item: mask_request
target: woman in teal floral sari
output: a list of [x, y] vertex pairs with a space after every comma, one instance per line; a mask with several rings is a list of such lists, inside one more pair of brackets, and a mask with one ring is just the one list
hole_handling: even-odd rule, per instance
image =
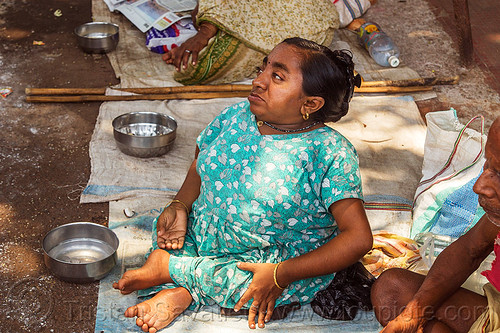
[[166, 326], [187, 308], [215, 304], [236, 310], [247, 309], [249, 328], [262, 327], [271, 319], [275, 307], [295, 303], [306, 304], [312, 301], [316, 293], [329, 285], [335, 273], [358, 261], [372, 247], [372, 236], [363, 206], [358, 160], [355, 149], [344, 136], [324, 124], [330, 121], [336, 121], [346, 114], [356, 79], [351, 56], [347, 51], [332, 51], [313, 42], [294, 37], [278, 44], [264, 60], [253, 83], [248, 100], [227, 108], [207, 126], [198, 138], [196, 157], [179, 192], [158, 218], [155, 248], [142, 268], [126, 272], [114, 287], [124, 293], [157, 286], [154, 297], [130, 308], [124, 313], [128, 317], [137, 317], [136, 322], [144, 331], [154, 332]]

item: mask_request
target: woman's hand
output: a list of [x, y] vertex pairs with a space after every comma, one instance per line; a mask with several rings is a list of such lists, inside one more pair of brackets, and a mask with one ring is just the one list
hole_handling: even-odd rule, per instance
[[265, 263], [246, 263], [242, 262], [237, 265], [242, 270], [253, 272], [253, 279], [246, 291], [235, 306], [234, 310], [239, 311], [249, 300], [254, 299], [249, 309], [248, 320], [249, 327], [253, 329], [255, 328], [255, 319], [258, 315], [258, 324], [259, 328], [265, 327], [265, 323], [270, 320], [274, 310], [276, 299], [281, 295], [283, 290], [278, 288], [274, 282], [274, 269], [277, 264]]
[[157, 222], [157, 241], [159, 248], [170, 250], [171, 249], [181, 249], [184, 243], [187, 226], [187, 221], [188, 215], [186, 209], [181, 203], [174, 202], [164, 209], [164, 210], [160, 215]]
[[196, 35], [190, 38], [185, 42], [179, 46], [172, 49], [161, 57], [168, 64], [174, 65], [176, 70], [180, 72], [181, 68], [186, 70], [190, 55], [191, 57], [192, 65], [195, 66], [198, 60], [199, 53], [204, 47], [208, 45], [209, 40], [217, 33], [217, 27], [207, 22], [203, 22], [200, 27]]

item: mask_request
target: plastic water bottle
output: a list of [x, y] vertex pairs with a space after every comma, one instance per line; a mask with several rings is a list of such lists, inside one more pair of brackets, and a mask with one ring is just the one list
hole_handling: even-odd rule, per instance
[[377, 24], [372, 22], [367, 22], [359, 27], [358, 37], [376, 63], [382, 66], [389, 67], [397, 67], [400, 62], [399, 57], [400, 55], [399, 50], [392, 40], [387, 34], [383, 32]]

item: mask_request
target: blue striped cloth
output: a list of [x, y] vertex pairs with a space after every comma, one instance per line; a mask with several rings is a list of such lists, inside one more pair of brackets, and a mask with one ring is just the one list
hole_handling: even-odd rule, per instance
[[473, 186], [480, 175], [478, 175], [467, 183], [449, 195], [444, 202], [440, 210], [433, 219], [432, 226], [429, 231], [435, 234], [451, 236], [452, 237], [459, 237], [473, 227], [484, 214], [484, 210], [478, 205], [478, 195], [473, 190]]

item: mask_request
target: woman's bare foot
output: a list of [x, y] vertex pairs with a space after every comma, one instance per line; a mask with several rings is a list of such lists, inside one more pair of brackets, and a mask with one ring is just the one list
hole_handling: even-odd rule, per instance
[[366, 24], [366, 20], [362, 18], [358, 18], [356, 19], [355, 19], [348, 25], [346, 27], [348, 30], [355, 31], [359, 29], [365, 22]]
[[169, 253], [164, 250], [158, 249], [151, 253], [145, 263], [141, 268], [125, 272], [120, 280], [113, 284], [113, 288], [118, 289], [123, 294], [128, 294], [134, 291], [147, 288], [169, 282], [173, 282], [168, 271], [169, 257]]
[[192, 298], [188, 290], [182, 287], [171, 289], [166, 289], [162, 290], [152, 298], [143, 302], [128, 308], [125, 312], [125, 317], [137, 317], [136, 321], [136, 325], [140, 327], [144, 332], [155, 333], [159, 330], [167, 326], [190, 305]]

